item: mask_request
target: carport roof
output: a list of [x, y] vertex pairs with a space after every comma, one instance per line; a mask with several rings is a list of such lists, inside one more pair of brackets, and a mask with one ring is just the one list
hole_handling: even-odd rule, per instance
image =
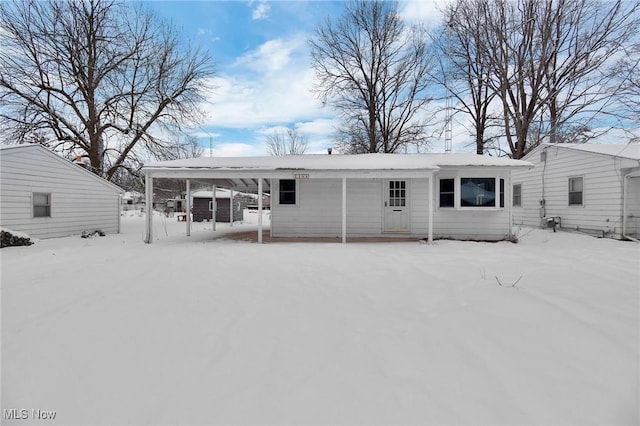
[[286, 178], [292, 175], [310, 172], [315, 177], [375, 177], [396, 176], [403, 173], [414, 175], [438, 170], [443, 167], [531, 167], [531, 163], [505, 158], [483, 156], [472, 154], [377, 154], [343, 155], [312, 154], [306, 155], [268, 156], [254, 157], [203, 157], [148, 163], [143, 167], [142, 172], [147, 175], [160, 178], [165, 177], [192, 179], [220, 186], [253, 189], [257, 187], [256, 178]]

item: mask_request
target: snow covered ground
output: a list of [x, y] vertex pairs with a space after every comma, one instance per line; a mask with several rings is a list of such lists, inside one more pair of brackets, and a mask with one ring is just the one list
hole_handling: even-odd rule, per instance
[[[334, 244], [330, 243], [253, 243], [212, 238], [211, 223], [196, 223], [191, 237], [184, 237], [185, 223], [156, 217], [154, 245], [143, 244], [143, 217], [129, 211], [123, 219], [123, 234], [87, 239], [76, 237], [38, 241], [34, 246], [5, 248], [1, 250], [2, 282], [2, 392], [3, 424], [117, 424], [140, 425], [177, 424], [575, 424], [640, 424], [639, 311], [640, 247], [636, 244], [544, 230], [522, 229], [519, 244], [440, 241], [430, 245], [415, 242]], [[54, 420], [37, 420], [37, 414], [55, 411]], [[216, 235], [229, 230], [228, 225], [218, 224]], [[234, 228], [251, 229], [252, 222]], [[256, 212], [247, 214], [255, 224]]]

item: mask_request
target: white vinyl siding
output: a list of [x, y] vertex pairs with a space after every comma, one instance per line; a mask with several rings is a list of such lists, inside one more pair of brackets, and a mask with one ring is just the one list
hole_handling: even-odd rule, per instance
[[[25, 232], [35, 238], [51, 238], [79, 234], [83, 231], [99, 229], [107, 233], [119, 233], [120, 209], [120, 197], [118, 189], [114, 186], [74, 164], [39, 146], [22, 146], [15, 148], [0, 148], [0, 180], [2, 181], [0, 207], [1, 226], [12, 230]], [[49, 194], [50, 210], [50, 217], [34, 217], [34, 194]]]
[[[436, 182], [446, 179], [455, 179], [455, 194], [456, 208], [434, 208], [434, 238], [442, 238], [480, 240], [497, 240], [508, 238], [511, 232], [509, 217], [511, 207], [509, 202], [504, 208], [496, 207], [460, 207], [460, 178], [493, 178], [496, 182], [496, 189], [499, 196], [500, 180], [504, 180], [504, 194], [505, 200], [510, 200], [510, 174], [508, 170], [493, 168], [488, 169], [467, 167], [469, 168], [455, 168], [443, 169], [436, 174]], [[436, 194], [440, 187], [438, 183], [435, 188]]]
[[[523, 158], [534, 163], [535, 167], [529, 170], [513, 170], [513, 180], [524, 183], [522, 190], [522, 207], [514, 210], [513, 219], [515, 225], [542, 226], [542, 215], [560, 217], [563, 228], [583, 230], [587, 232], [602, 233], [618, 238], [622, 228], [622, 197], [624, 176], [628, 171], [638, 167], [638, 161], [554, 146], [546, 147], [546, 165], [540, 161], [542, 145]], [[582, 177], [582, 201], [580, 205], [570, 205], [569, 194], [569, 178]], [[544, 205], [542, 205], [543, 195], [543, 173], [544, 175]]]
[[[337, 237], [341, 235], [342, 229], [342, 179], [304, 179], [298, 181], [297, 192], [298, 202], [297, 206], [288, 206], [272, 205], [271, 231], [273, 236], [326, 236]], [[380, 235], [382, 227], [382, 195], [380, 179], [347, 179], [347, 232], [349, 236]], [[272, 189], [276, 194], [278, 182], [274, 179]]]
[[[410, 209], [411, 230], [396, 235], [423, 237], [428, 236], [429, 194], [429, 184], [433, 185], [434, 237], [441, 238], [497, 240], [510, 236], [509, 208], [450, 209], [452, 208], [437, 208], [439, 183], [437, 178], [432, 183], [427, 177], [407, 179], [407, 205]], [[304, 179], [298, 181], [298, 203], [296, 207], [272, 205], [271, 234], [275, 237], [320, 236], [337, 238], [341, 235], [342, 215], [342, 179]], [[393, 236], [397, 234], [383, 232], [384, 199], [387, 189], [385, 179], [347, 179], [347, 235], [351, 237], [362, 236]], [[505, 188], [509, 188], [509, 171], [500, 170], [490, 173], [505, 180]], [[277, 180], [273, 180], [272, 193], [277, 193]], [[469, 174], [488, 173], [485, 171], [476, 171], [471, 170]]]

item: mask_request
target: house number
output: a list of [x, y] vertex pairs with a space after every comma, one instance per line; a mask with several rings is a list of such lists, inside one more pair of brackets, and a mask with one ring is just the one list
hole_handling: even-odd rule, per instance
[[309, 174], [294, 174], [294, 179], [307, 179], [309, 178]]

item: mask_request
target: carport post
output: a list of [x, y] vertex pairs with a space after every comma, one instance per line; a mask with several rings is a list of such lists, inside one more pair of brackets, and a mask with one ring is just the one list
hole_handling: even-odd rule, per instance
[[188, 178], [186, 181], [186, 215], [185, 219], [186, 223], [186, 236], [190, 236], [191, 226], [191, 200], [190, 181]]
[[347, 200], [346, 193], [346, 179], [344, 176], [342, 179], [342, 243], [345, 244], [346, 242], [346, 227], [347, 209], [346, 204]]
[[233, 215], [234, 211], [234, 192], [233, 188], [230, 188], [230, 200], [229, 204], [230, 210], [230, 227], [234, 226], [233, 225], [234, 219]]
[[434, 179], [435, 174], [436, 173], [432, 172], [429, 178], [428, 205], [428, 241], [430, 244], [433, 240], [433, 215], [434, 205], [433, 201], [434, 187], [435, 184]]
[[217, 188], [216, 185], [212, 185], [212, 205], [211, 203], [212, 209], [212, 221], [213, 231], [216, 231], [216, 224], [217, 218], [216, 212], [217, 208], [216, 197]]
[[153, 203], [153, 178], [147, 173], [145, 176], [145, 200], [146, 218], [145, 222], [146, 228], [145, 238], [144, 242], [148, 244], [152, 243], [152, 225]]
[[262, 233], [263, 229], [262, 219], [263, 205], [262, 195], [263, 191], [263, 179], [260, 177], [258, 180], [258, 234], [257, 239], [260, 244], [263, 242], [263, 237]]

